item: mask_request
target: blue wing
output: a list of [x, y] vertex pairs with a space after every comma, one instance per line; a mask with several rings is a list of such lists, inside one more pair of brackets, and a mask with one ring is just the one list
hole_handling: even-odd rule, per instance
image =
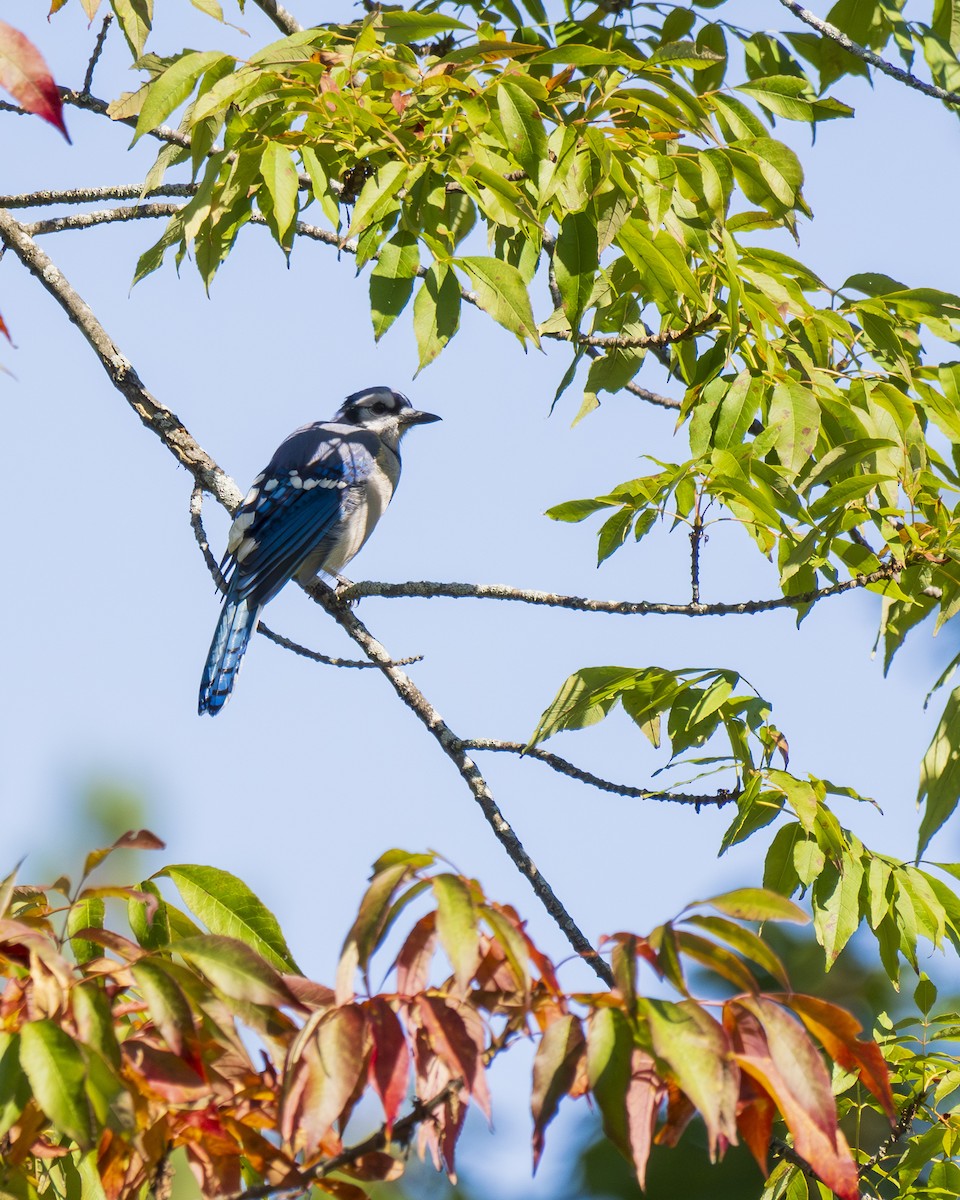
[[237, 514], [231, 533], [230, 550], [225, 560], [230, 586], [229, 595], [259, 606], [271, 599], [333, 532], [343, 510], [346, 489], [364, 479], [372, 464], [372, 456], [363, 438], [335, 436], [329, 427], [311, 426], [296, 433], [284, 442]]

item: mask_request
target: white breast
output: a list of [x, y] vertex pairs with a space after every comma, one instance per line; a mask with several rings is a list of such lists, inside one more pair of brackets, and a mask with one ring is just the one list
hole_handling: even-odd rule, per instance
[[[393, 471], [384, 470], [378, 463], [364, 482], [348, 489], [344, 497], [344, 510], [332, 538], [333, 547], [324, 555], [311, 555], [298, 574], [301, 579], [312, 578], [320, 570], [332, 575], [339, 574], [366, 542], [391, 500], [399, 474], [399, 463]], [[390, 455], [386, 464], [388, 468], [397, 461]]]

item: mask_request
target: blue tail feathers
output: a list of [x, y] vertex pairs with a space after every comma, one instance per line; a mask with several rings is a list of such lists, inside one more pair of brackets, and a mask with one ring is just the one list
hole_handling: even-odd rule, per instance
[[215, 631], [201, 681], [198, 710], [201, 715], [207, 711], [211, 716], [216, 715], [225, 704], [231, 693], [250, 637], [257, 624], [261, 606], [251, 606], [247, 599], [236, 601], [228, 593]]

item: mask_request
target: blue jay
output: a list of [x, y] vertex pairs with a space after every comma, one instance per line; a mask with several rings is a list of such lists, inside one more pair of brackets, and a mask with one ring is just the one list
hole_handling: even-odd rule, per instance
[[439, 421], [438, 416], [415, 409], [405, 395], [381, 385], [350, 394], [331, 422], [317, 422], [298, 429], [280, 445], [266, 469], [255, 480], [234, 518], [222, 566], [228, 587], [201, 681], [198, 712], [216, 715], [229, 698], [251, 633], [255, 630], [261, 610], [291, 578], [308, 583], [321, 572], [336, 576], [361, 549], [391, 500], [400, 476], [399, 440], [411, 426]]

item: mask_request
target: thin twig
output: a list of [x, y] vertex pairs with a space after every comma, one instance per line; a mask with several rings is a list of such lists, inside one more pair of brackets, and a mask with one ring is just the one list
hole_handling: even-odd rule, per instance
[[934, 84], [929, 84], [878, 55], [873, 51], [853, 41], [837, 27], [806, 9], [795, 0], [780, 0], [781, 4], [802, 21], [825, 37], [833, 41], [851, 54], [907, 86], [952, 105], [960, 105], [960, 93], [946, 90]]
[[899, 1111], [896, 1123], [891, 1131], [877, 1149], [875, 1153], [860, 1166], [859, 1171], [860, 1178], [863, 1179], [868, 1171], [874, 1168], [904, 1136], [908, 1133], [929, 1089], [929, 1085], [922, 1088], [918, 1093], [905, 1103]]
[[299, 1194], [307, 1188], [312, 1180], [324, 1178], [351, 1165], [365, 1155], [384, 1151], [391, 1145], [406, 1146], [417, 1126], [461, 1090], [464, 1084], [462, 1079], [453, 1079], [433, 1097], [426, 1101], [415, 1101], [411, 1112], [395, 1123], [389, 1137], [384, 1126], [361, 1142], [345, 1149], [339, 1154], [324, 1161], [302, 1175], [298, 1184], [293, 1187], [289, 1183], [255, 1185], [238, 1194], [232, 1200], [261, 1200], [281, 1192]]
[[691, 603], [696, 606], [700, 606], [700, 551], [704, 534], [700, 511], [700, 501], [701, 497], [698, 490], [696, 497], [694, 521], [689, 536], [691, 548]]
[[124, 221], [172, 216], [180, 212], [183, 206], [172, 202], [161, 201], [135, 206], [124, 206], [111, 209], [69, 214], [61, 217], [43, 219], [23, 225], [25, 232], [32, 237], [72, 230], [86, 229], [104, 224]]
[[[59, 88], [62, 102], [72, 106], [104, 116], [110, 116], [107, 102], [87, 93], [65, 88]], [[165, 125], [159, 125], [149, 131], [149, 136], [185, 148], [190, 148], [192, 144], [190, 137]], [[121, 118], [110, 118], [114, 123], [126, 125], [132, 128], [136, 128], [137, 120], [134, 116]]]
[[724, 791], [711, 794], [693, 795], [655, 791], [614, 783], [580, 768], [561, 757], [538, 747], [529, 748], [522, 743], [492, 739], [469, 739], [461, 742], [463, 749], [509, 753], [531, 758], [544, 763], [556, 771], [604, 791], [632, 798], [694, 806], [698, 809], [702, 806], [722, 807], [737, 800], [737, 793]]
[[745, 601], [736, 603], [680, 604], [642, 601], [638, 602], [600, 600], [493, 584], [476, 584], [417, 581], [394, 583], [367, 581], [355, 583], [339, 592], [340, 599], [347, 602], [367, 597], [396, 598], [413, 598], [490, 599], [556, 607], [572, 610], [617, 615], [675, 615], [691, 617], [710, 616], [749, 615], [807, 604], [897, 577], [905, 567], [899, 563], [888, 563], [872, 572], [820, 589], [764, 600]]
[[351, 589], [343, 589], [335, 594], [321, 585], [306, 585], [304, 590], [334, 618], [346, 632], [380, 668], [402, 701], [427, 728], [456, 767], [497, 838], [520, 873], [527, 879], [538, 898], [573, 948], [608, 986], [612, 986], [613, 978], [610, 968], [585, 936], [534, 863], [497, 805], [486, 781], [473, 760], [465, 753], [462, 742], [447, 725], [438, 712], [405, 673], [395, 666], [386, 650], [342, 600], [342, 595]]
[[[194, 484], [189, 502], [190, 524], [202, 556], [218, 590], [224, 594], [227, 589], [227, 583], [211, 550], [202, 519], [203, 488]], [[340, 668], [372, 669], [376, 664], [366, 660], [353, 660], [330, 656], [312, 650], [274, 631], [261, 620], [257, 626], [257, 632], [278, 645], [298, 655], [323, 664]], [[412, 656], [397, 661], [396, 665], [408, 665], [422, 660], [422, 656]]]
[[228, 508], [235, 508], [242, 496], [237, 485], [197, 443], [172, 411], [162, 404], [146, 389], [133, 367], [120, 351], [89, 307], [46, 254], [26, 233], [22, 225], [7, 211], [0, 209], [0, 240], [14, 252], [21, 262], [52, 296], [79, 330], [94, 351], [108, 376], [146, 426], [151, 429], [204, 489], [209, 491]]
[[108, 31], [113, 19], [113, 13], [107, 13], [104, 18], [92, 53], [88, 63], [81, 91], [85, 94], [90, 94], [95, 69], [103, 50]]
[[668, 329], [655, 333], [626, 336], [620, 335], [575, 335], [569, 330], [554, 330], [541, 333], [542, 337], [568, 342], [573, 341], [580, 345], [599, 349], [662, 348], [682, 341], [689, 340], [706, 331], [720, 320], [721, 314], [716, 310], [697, 322], [678, 330]]

